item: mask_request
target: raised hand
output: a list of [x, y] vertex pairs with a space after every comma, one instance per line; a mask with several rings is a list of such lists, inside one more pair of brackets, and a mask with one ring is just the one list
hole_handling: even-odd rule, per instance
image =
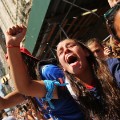
[[14, 27], [9, 28], [5, 34], [6, 41], [6, 45], [8, 45], [19, 46], [21, 41], [22, 41], [25, 36], [26, 32], [26, 27], [23, 25], [15, 25], [17, 26], [12, 26]]

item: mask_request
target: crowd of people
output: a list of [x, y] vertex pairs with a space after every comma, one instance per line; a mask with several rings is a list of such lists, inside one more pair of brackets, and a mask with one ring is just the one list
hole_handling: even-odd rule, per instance
[[[25, 105], [25, 103], [22, 105], [18, 105], [10, 110], [8, 113], [5, 111], [2, 112], [2, 120], [40, 120], [44, 120], [40, 118], [42, 118], [42, 116], [40, 113], [38, 117], [36, 113], [36, 112], [33, 106], [33, 105], [30, 104], [31, 103], [29, 100], [29, 104], [27, 103]], [[28, 100], [26, 101], [27, 102], [28, 102]], [[39, 118], [41, 119], [38, 119]]]
[[[56, 53], [57, 59], [39, 60], [31, 55], [31, 53], [25, 48], [19, 46], [25, 36], [27, 29], [24, 25], [17, 25], [8, 29], [5, 34], [7, 51], [6, 58], [10, 69], [11, 75], [15, 84], [15, 90], [6, 96], [0, 99], [0, 109], [3, 109], [17, 105], [26, 100], [30, 100], [32, 104], [33, 108], [31, 108], [24, 106], [25, 111], [24, 120], [120, 120], [120, 82], [120, 66], [119, 53], [115, 54], [115, 50], [112, 49], [112, 46], [106, 44], [102, 44], [102, 42], [96, 38], [92, 38], [83, 43], [78, 40], [74, 39], [65, 39], [60, 41], [57, 46]], [[114, 44], [119, 48], [120, 46], [120, 22], [119, 24], [120, 16], [120, 5], [119, 0], [107, 0], [112, 8], [104, 14], [105, 19], [108, 30], [111, 36], [110, 40]], [[24, 112], [20, 112], [23, 114]], [[28, 114], [30, 118], [28, 118]]]

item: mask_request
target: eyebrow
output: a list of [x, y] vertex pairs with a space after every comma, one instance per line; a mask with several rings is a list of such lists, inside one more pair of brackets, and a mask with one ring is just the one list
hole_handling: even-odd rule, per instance
[[[71, 42], [67, 42], [69, 43], [66, 43], [66, 47], [67, 46], [71, 44], [75, 44]], [[63, 47], [58, 48], [61, 49]], [[58, 46], [57, 45], [57, 47], [58, 47]]]

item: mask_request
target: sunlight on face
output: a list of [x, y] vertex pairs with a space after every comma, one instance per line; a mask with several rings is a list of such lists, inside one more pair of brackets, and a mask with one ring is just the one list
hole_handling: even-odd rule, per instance
[[117, 35], [120, 39], [120, 10], [119, 10], [116, 15], [115, 17], [114, 24], [115, 29], [117, 33]]
[[65, 40], [60, 42], [57, 47], [57, 55], [60, 63], [65, 71], [68, 71], [69, 73], [76, 74], [81, 74], [85, 69], [88, 63], [87, 62], [86, 58], [87, 54], [79, 44], [73, 40], [69, 39], [67, 39]]

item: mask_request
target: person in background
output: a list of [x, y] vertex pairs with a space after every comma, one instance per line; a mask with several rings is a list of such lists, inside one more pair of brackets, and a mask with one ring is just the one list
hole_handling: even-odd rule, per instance
[[86, 43], [86, 44], [91, 51], [93, 52], [94, 56], [101, 60], [107, 61], [106, 62], [111, 73], [115, 80], [115, 82], [120, 89], [120, 59], [118, 58], [114, 58], [112, 50], [107, 47], [104, 47], [101, 43], [97, 38], [93, 38], [89, 39]]
[[103, 46], [107, 46], [111, 49], [112, 53], [111, 54], [113, 55], [109, 57], [111, 57], [120, 58], [120, 46], [119, 42], [118, 42], [113, 39], [114, 38], [110, 36], [110, 38], [109, 39], [105, 41], [101, 41], [103, 45]]
[[108, 2], [111, 8], [115, 6], [119, 1], [120, 3], [120, 0], [108, 0]]
[[113, 26], [114, 32], [116, 33], [115, 36], [117, 37], [116, 41], [117, 39], [120, 43], [120, 22], [119, 24], [120, 16], [120, 3], [119, 3], [113, 8], [115, 9], [116, 8], [113, 18]]
[[95, 57], [96, 57], [103, 60], [107, 59], [111, 54], [112, 53], [111, 49], [107, 48], [109, 47], [104, 47], [101, 43], [97, 38], [92, 38], [88, 40], [87, 40], [86, 44], [93, 53]]
[[16, 120], [16, 118], [12, 116], [8, 116], [8, 115], [5, 111], [2, 115], [3, 119], [1, 120]]
[[105, 17], [106, 24], [108, 31], [111, 35], [113, 39], [113, 43], [117, 44], [120, 48], [120, 29], [119, 31], [120, 26], [119, 22], [120, 16], [120, 2], [118, 2], [115, 6], [110, 9], [104, 14], [104, 19]]

